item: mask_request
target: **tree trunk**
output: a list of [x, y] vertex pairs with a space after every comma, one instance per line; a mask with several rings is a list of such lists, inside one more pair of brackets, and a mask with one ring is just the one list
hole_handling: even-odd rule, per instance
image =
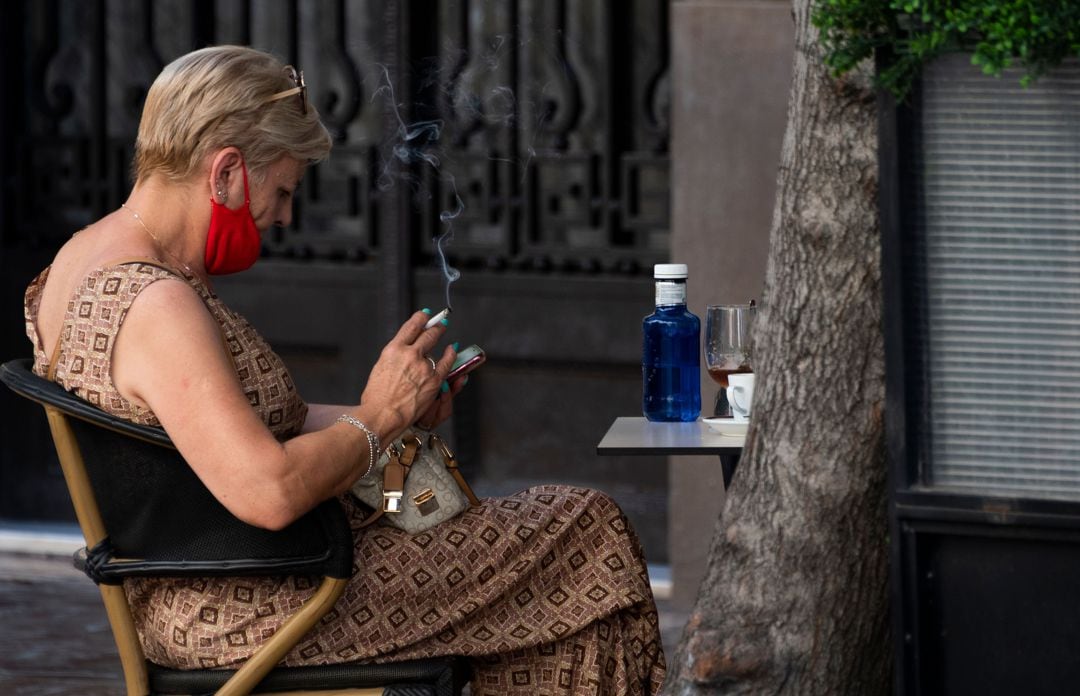
[[891, 686], [891, 657], [887, 616], [887, 530], [884, 441], [884, 364], [881, 309], [880, 240], [877, 216], [876, 106], [868, 69], [838, 81], [823, 67], [817, 33], [810, 22], [811, 0], [794, 0], [796, 47], [788, 121], [782, 152], [763, 307], [755, 338], [757, 380], [753, 418], [748, 441], [714, 534], [706, 574], [693, 612], [671, 665], [664, 693], [678, 695], [725, 693], [887, 694]]

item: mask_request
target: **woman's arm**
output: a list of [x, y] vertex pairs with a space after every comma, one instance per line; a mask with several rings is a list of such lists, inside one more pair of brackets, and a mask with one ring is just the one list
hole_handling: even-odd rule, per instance
[[323, 426], [281, 444], [273, 437], [242, 393], [232, 362], [224, 350], [218, 325], [191, 287], [178, 281], [161, 280], [145, 288], [130, 308], [113, 350], [113, 380], [123, 396], [152, 410], [189, 464], [215, 497], [240, 520], [269, 529], [284, 527], [322, 501], [347, 490], [367, 468], [369, 458], [367, 436], [350, 424], [333, 422], [344, 412], [360, 420], [377, 434], [381, 442], [389, 442], [432, 406], [453, 360], [453, 350], [446, 349], [433, 372], [425, 356], [433, 349], [444, 328], [423, 329], [428, 316], [418, 313], [408, 320], [380, 355], [358, 404], [332, 414], [320, 408], [317, 417]]
[[315, 432], [331, 426], [335, 423], [338, 417], [344, 413], [347, 413], [352, 407], [345, 405], [321, 404], [307, 403], [308, 409], [306, 418], [302, 428], [301, 434]]

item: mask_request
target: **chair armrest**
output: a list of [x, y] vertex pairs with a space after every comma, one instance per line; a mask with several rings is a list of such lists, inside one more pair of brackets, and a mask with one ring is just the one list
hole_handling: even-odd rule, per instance
[[[117, 552], [110, 537], [92, 549], [82, 548], [73, 555], [73, 564], [98, 584], [120, 584], [125, 577], [181, 577], [299, 575], [317, 575], [341, 579], [350, 578], [352, 571], [352, 550], [351, 533], [339, 501], [332, 499], [323, 503], [289, 528], [280, 532], [259, 531], [258, 545], [264, 554], [258, 557], [241, 556], [245, 546], [230, 547], [225, 554], [215, 554], [213, 558], [199, 558], [189, 554], [176, 554], [172, 549], [155, 546], [150, 549], [156, 558], [131, 558]], [[286, 532], [310, 536], [310, 552], [301, 554], [289, 544], [284, 550], [292, 555], [273, 556], [273, 538], [268, 545], [265, 534], [281, 534]], [[223, 530], [233, 544], [243, 543], [243, 536], [252, 529], [237, 520], [238, 528]]]

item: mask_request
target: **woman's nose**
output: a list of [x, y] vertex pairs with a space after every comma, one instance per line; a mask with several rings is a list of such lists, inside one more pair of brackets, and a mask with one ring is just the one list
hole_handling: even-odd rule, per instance
[[292, 208], [291, 204], [286, 204], [279, 209], [277, 217], [274, 224], [281, 227], [287, 227], [291, 224], [292, 214]]

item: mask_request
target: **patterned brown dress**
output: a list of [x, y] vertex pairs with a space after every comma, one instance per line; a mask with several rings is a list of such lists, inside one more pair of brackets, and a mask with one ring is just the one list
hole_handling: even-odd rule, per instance
[[[473, 694], [652, 694], [659, 690], [665, 670], [656, 612], [638, 539], [617, 505], [602, 492], [554, 485], [535, 487], [505, 498], [490, 498], [452, 520], [416, 537], [381, 523], [362, 531], [358, 527], [368, 510], [349, 494], [341, 498], [354, 528], [355, 572], [342, 598], [317, 627], [284, 659], [289, 666], [359, 661], [387, 661], [456, 654], [473, 658]], [[107, 411], [139, 423], [159, 425], [155, 416], [122, 398], [109, 377], [112, 344], [127, 311], [143, 287], [165, 278], [183, 278], [197, 291], [221, 327], [244, 392], [277, 438], [286, 439], [300, 432], [307, 410], [283, 364], [256, 331], [198, 280], [150, 263], [126, 263], [96, 270], [86, 278], [67, 307], [55, 379], [70, 390]], [[182, 668], [230, 667], [247, 659], [316, 589], [312, 577], [137, 579], [124, 582], [147, 657], [158, 664]], [[26, 290], [26, 331], [34, 345], [36, 373], [46, 374], [50, 357], [37, 335], [36, 319], [48, 268]]]

